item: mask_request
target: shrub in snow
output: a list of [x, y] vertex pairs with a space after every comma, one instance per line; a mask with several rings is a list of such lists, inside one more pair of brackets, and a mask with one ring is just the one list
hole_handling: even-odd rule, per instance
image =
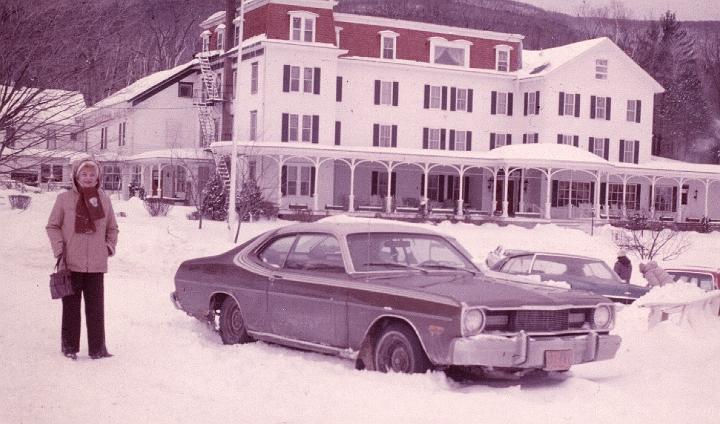
[[249, 220], [251, 216], [256, 217], [263, 213], [263, 200], [261, 192], [255, 180], [251, 178], [243, 183], [242, 188], [236, 199], [236, 209], [239, 219], [245, 221]]
[[633, 227], [626, 229], [620, 229], [613, 232], [613, 240], [617, 247], [634, 253], [641, 259], [645, 259], [652, 260], [656, 258], [660, 258], [664, 261], [676, 259], [691, 247], [691, 243], [686, 233], [670, 228], [665, 228], [658, 224], [643, 223], [642, 225]]
[[161, 198], [153, 198], [152, 197], [144, 199], [144, 204], [145, 208], [152, 217], [163, 216], [167, 216], [168, 212], [172, 208], [172, 204], [170, 200]]
[[11, 195], [8, 196], [10, 203], [12, 209], [23, 209], [23, 210], [28, 208], [31, 202], [31, 197], [26, 195]]
[[228, 210], [228, 200], [226, 187], [219, 174], [215, 173], [207, 183], [203, 191], [203, 199], [201, 208], [201, 212], [205, 218], [212, 220], [221, 221], [225, 220], [227, 218]]

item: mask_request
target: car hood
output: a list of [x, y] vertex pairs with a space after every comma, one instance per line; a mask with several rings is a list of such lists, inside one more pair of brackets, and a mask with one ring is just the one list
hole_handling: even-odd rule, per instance
[[449, 298], [459, 303], [464, 303], [471, 306], [506, 307], [535, 306], [560, 306], [564, 305], [579, 306], [586, 306], [609, 302], [606, 298], [587, 292], [513, 281], [479, 275], [475, 276], [463, 272], [461, 273], [444, 273], [440, 275], [429, 274], [425, 275], [399, 276], [372, 278], [371, 283], [421, 292]]

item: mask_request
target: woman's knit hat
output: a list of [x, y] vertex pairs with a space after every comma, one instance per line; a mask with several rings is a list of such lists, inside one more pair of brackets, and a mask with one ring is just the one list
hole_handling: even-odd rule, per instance
[[91, 167], [95, 169], [96, 174], [100, 175], [99, 174], [99, 170], [98, 166], [96, 162], [90, 159], [86, 159], [88, 160], [83, 160], [76, 169], [76, 172], [75, 177], [79, 177], [80, 172], [83, 168], [87, 167]]

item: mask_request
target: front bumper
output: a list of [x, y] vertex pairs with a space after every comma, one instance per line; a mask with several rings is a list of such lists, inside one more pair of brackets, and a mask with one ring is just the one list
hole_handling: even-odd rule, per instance
[[172, 302], [176, 309], [183, 311], [184, 311], [182, 307], [182, 306], [177, 298], [176, 294], [175, 292], [171, 292], [170, 295], [171, 302]]
[[508, 337], [489, 335], [480, 335], [454, 339], [451, 344], [451, 365], [500, 367], [505, 368], [528, 368], [541, 369], [546, 368], [545, 351], [572, 351], [572, 365], [588, 362], [612, 359], [619, 348], [622, 339], [615, 335], [600, 335], [594, 332], [585, 335], [573, 336], [541, 337], [534, 337], [521, 333], [513, 337]]

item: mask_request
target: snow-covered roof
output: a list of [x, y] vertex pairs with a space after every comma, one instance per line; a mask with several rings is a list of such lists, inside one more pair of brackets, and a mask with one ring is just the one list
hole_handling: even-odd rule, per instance
[[527, 161], [551, 163], [556, 162], [565, 162], [599, 166], [608, 165], [609, 162], [593, 153], [573, 146], [562, 144], [540, 143], [532, 144], [521, 144], [502, 146], [486, 152], [485, 157], [491, 159], [501, 159], [516, 161], [520, 162]]
[[693, 163], [670, 159], [656, 156], [652, 156], [650, 161], [638, 164], [618, 163], [613, 163], [614, 166], [632, 169], [643, 170], [662, 170], [689, 173], [717, 174], [717, 178], [720, 178], [720, 165]]
[[89, 155], [85, 152], [70, 150], [60, 150], [36, 148], [28, 148], [20, 150], [12, 149], [7, 149], [4, 155], [18, 154], [19, 157], [31, 157], [37, 159], [67, 159], [71, 162], [84, 156], [88, 156]]
[[130, 101], [137, 96], [186, 70], [199, 63], [199, 59], [195, 59], [170, 69], [156, 72], [138, 80], [128, 86], [121, 89], [92, 106], [94, 109], [112, 106], [124, 102]]
[[196, 160], [203, 160], [212, 159], [212, 154], [201, 148], [177, 148], [175, 149], [163, 149], [144, 152], [125, 158], [126, 161], [137, 161], [157, 159], [173, 159]]
[[[87, 107], [85, 101], [84, 97], [80, 92], [55, 89], [44, 89], [38, 93], [30, 103], [39, 105], [31, 115], [34, 120], [46, 122], [61, 125], [68, 125], [73, 123], [75, 118]], [[19, 103], [23, 100], [35, 95], [40, 89], [28, 87], [17, 88], [12, 96], [13, 101], [8, 101], [0, 112], [4, 112], [8, 106]], [[0, 92], [7, 96], [10, 95], [13, 86], [1, 86]]]
[[522, 58], [523, 62], [522, 67], [517, 73], [522, 77], [532, 77], [543, 76], [569, 62], [586, 52], [599, 45], [610, 40], [605, 37], [587, 40], [552, 48], [534, 51], [535, 50], [523, 50]]

